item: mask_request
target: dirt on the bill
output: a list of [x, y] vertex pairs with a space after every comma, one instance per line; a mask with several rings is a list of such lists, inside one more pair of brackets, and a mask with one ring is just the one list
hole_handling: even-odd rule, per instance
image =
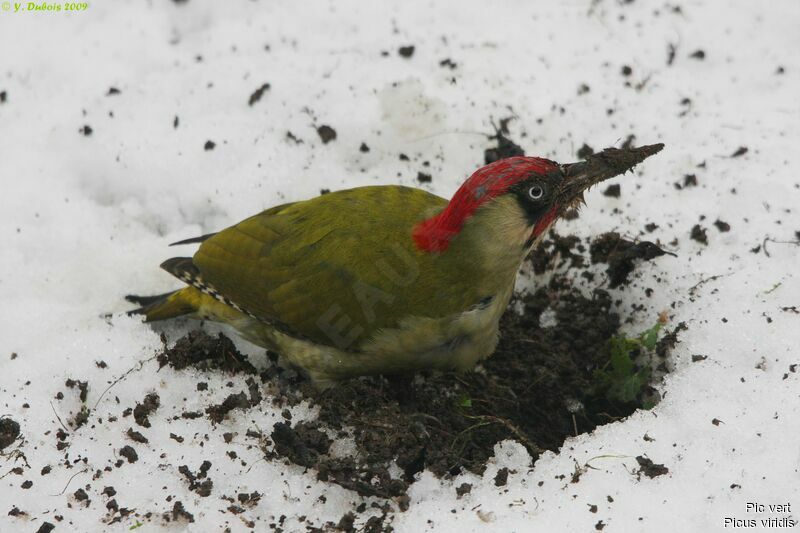
[[[366, 496], [396, 498], [402, 508], [407, 500], [406, 492], [418, 472], [427, 469], [439, 476], [455, 475], [464, 470], [482, 473], [498, 442], [510, 438], [523, 444], [534, 459], [544, 450], [557, 450], [567, 437], [593, 430], [599, 425], [624, 417], [653, 400], [655, 391], [646, 383], [623, 403], [607, 390], [608, 382], [597, 378], [610, 364], [612, 339], [620, 335], [621, 318], [605, 285], [626, 285], [636, 264], [633, 259], [649, 260], [661, 254], [651, 252], [651, 243], [632, 243], [606, 235], [585, 247], [578, 237], [550, 234], [530, 268], [536, 272], [554, 269], [547, 284], [518, 299], [502, 319], [500, 344], [494, 354], [469, 373], [423, 373], [410, 376], [370, 377], [350, 380], [323, 391], [316, 390], [307, 380], [274, 364], [261, 373], [223, 336], [211, 337], [200, 331], [192, 332], [158, 357], [161, 364], [181, 368], [191, 365], [209, 371], [244, 372], [250, 394], [231, 395], [223, 404], [207, 407], [205, 415], [215, 423], [259, 404], [263, 399], [255, 378], [257, 374], [274, 407], [290, 406], [305, 400], [319, 407], [319, 417], [313, 421], [292, 422], [290, 415], [262, 433], [253, 434], [268, 459], [283, 459], [316, 471], [318, 479], [338, 484]], [[587, 247], [592, 249], [592, 262], [607, 262], [612, 254], [625, 249], [625, 275], [594, 281], [595, 289], [587, 293], [576, 288], [574, 279], [596, 279], [586, 258]], [[346, 438], [354, 440], [357, 451], [346, 457], [330, 454], [332, 441]], [[673, 343], [653, 351], [651, 365], [662, 363]], [[402, 469], [402, 476], [391, 476], [390, 465], [394, 462]], [[631, 372], [640, 370], [640, 360]]]

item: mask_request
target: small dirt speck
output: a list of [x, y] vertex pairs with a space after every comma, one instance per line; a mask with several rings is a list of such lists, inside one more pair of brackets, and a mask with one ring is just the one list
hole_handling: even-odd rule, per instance
[[721, 220], [717, 219], [714, 223], [714, 226], [721, 232], [729, 232], [731, 228], [730, 224]]
[[494, 479], [495, 486], [505, 486], [507, 483], [509, 472], [508, 468], [504, 467], [499, 469]]
[[355, 533], [356, 530], [354, 526], [356, 515], [352, 512], [346, 512], [340, 519], [336, 525], [336, 530], [349, 533]]
[[55, 529], [55, 525], [49, 522], [45, 521], [40, 526], [36, 533], [50, 533]]
[[594, 154], [595, 153], [594, 149], [590, 146], [585, 143], [577, 150], [576, 154], [579, 159], [585, 159]]
[[496, 133], [488, 138], [496, 141], [496, 146], [488, 148], [484, 150], [484, 163], [489, 164], [502, 159], [519, 156], [524, 156], [525, 152], [521, 147], [508, 137], [509, 133], [508, 124], [511, 119], [510, 117], [499, 120], [499, 126], [493, 125]]
[[654, 478], [668, 473], [669, 469], [662, 464], [657, 464], [647, 457], [637, 455], [636, 460], [640, 467], [637, 473], [639, 475], [644, 475], [650, 478]]
[[264, 83], [253, 92], [250, 96], [248, 101], [248, 105], [252, 106], [259, 101], [260, 101], [265, 92], [270, 89], [270, 83]]
[[147, 428], [151, 427], [151, 426], [148, 416], [152, 413], [159, 407], [161, 401], [157, 393], [150, 393], [145, 396], [142, 402], [137, 404], [133, 410], [133, 415], [136, 423], [141, 426]]
[[324, 145], [327, 144], [337, 138], [337, 134], [336, 130], [331, 127], [327, 125], [322, 125], [317, 128], [317, 132]]
[[129, 445], [124, 445], [119, 451], [119, 455], [127, 459], [128, 463], [135, 463], [138, 459], [138, 455], [134, 448]]
[[141, 444], [147, 444], [148, 440], [143, 434], [130, 428], [126, 432], [127, 437], [134, 441]]
[[412, 57], [415, 51], [415, 46], [413, 45], [410, 45], [406, 46], [402, 46], [398, 48], [398, 53], [401, 57], [408, 58]]
[[690, 238], [704, 245], [708, 245], [708, 239], [706, 229], [702, 227], [697, 223], [692, 229], [690, 234]]
[[733, 158], [740, 157], [748, 153], [749, 149], [748, 147], [744, 146], [740, 146], [737, 150], [732, 153], [730, 157]]
[[190, 471], [187, 465], [183, 465], [179, 467], [178, 471], [186, 478], [189, 483], [189, 489], [194, 491], [202, 497], [208, 497], [210, 494], [213, 487], [213, 483], [211, 479], [207, 479], [208, 472], [212, 465], [211, 462], [206, 460], [201, 465], [199, 470], [196, 474]]
[[701, 60], [705, 59], [706, 55], [705, 51], [701, 49], [699, 49], [691, 53], [689, 57], [694, 59]]
[[421, 183], [428, 183], [432, 182], [432, 175], [421, 172], [418, 172], [417, 177], [417, 181]]
[[210, 151], [214, 149], [216, 145], [216, 143], [215, 142], [211, 140], [207, 140], [204, 145], [204, 150], [206, 151]]
[[621, 188], [620, 184], [611, 184], [604, 190], [603, 195], [610, 197], [619, 198], [621, 195]]
[[464, 496], [465, 495], [470, 493], [472, 489], [472, 484], [464, 482], [456, 488], [456, 493], [458, 498], [460, 498]]
[[194, 523], [194, 518], [193, 514], [185, 510], [184, 504], [180, 501], [175, 501], [172, 510], [168, 515], [166, 512], [164, 517], [167, 521], [171, 518], [172, 521], [177, 521], [184, 520], [190, 523]]

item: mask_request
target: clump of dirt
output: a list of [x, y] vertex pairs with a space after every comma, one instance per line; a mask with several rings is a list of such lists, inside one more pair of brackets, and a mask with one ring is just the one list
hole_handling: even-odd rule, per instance
[[328, 125], [322, 125], [317, 128], [317, 132], [324, 145], [327, 144], [337, 138], [337, 131]]
[[261, 100], [262, 97], [265, 92], [270, 89], [270, 83], [264, 83], [253, 92], [250, 96], [248, 101], [248, 105], [252, 107], [256, 103]]
[[274, 425], [271, 436], [275, 449], [275, 456], [287, 457], [292, 462], [301, 466], [312, 467], [316, 465], [321, 455], [327, 454], [332, 442], [325, 433], [319, 430], [319, 424], [315, 422], [301, 422], [292, 428], [289, 422], [279, 422]]
[[488, 148], [484, 151], [484, 160], [486, 165], [502, 159], [518, 156], [525, 156], [524, 150], [507, 136], [509, 133], [508, 124], [512, 118], [507, 118], [499, 120], [499, 126], [493, 125], [496, 133], [488, 138], [497, 142], [496, 147]]
[[142, 402], [137, 404], [133, 410], [133, 415], [136, 423], [141, 426], [147, 428], [151, 427], [149, 420], [149, 415], [157, 409], [160, 405], [160, 397], [155, 393], [150, 393], [145, 396]]
[[647, 457], [641, 456], [637, 456], [636, 459], [640, 467], [637, 473], [638, 476], [644, 475], [650, 478], [654, 478], [668, 473], [669, 469], [662, 464], [657, 464]]
[[229, 413], [235, 409], [241, 409], [246, 410], [259, 404], [263, 398], [259, 386], [252, 377], [246, 379], [246, 383], [249, 391], [249, 395], [243, 391], [238, 393], [228, 395], [222, 403], [210, 406], [205, 410], [210, 420], [214, 423], [220, 423], [225, 417]]
[[609, 286], [614, 288], [627, 283], [629, 274], [635, 269], [635, 260], [643, 260], [648, 261], [666, 254], [675, 255], [662, 249], [657, 245], [649, 241], [634, 242], [623, 238], [618, 233], [608, 232], [601, 235], [594, 239], [590, 246], [590, 254], [592, 263], [608, 263], [607, 273], [609, 277]]
[[127, 459], [128, 463], [133, 463], [138, 461], [138, 455], [134, 448], [129, 445], [124, 445], [119, 451], [119, 455]]
[[248, 360], [246, 355], [239, 353], [232, 341], [220, 333], [217, 337], [213, 337], [201, 330], [195, 330], [178, 340], [172, 348], [167, 348], [156, 357], [160, 367], [168, 365], [177, 370], [191, 366], [203, 371], [214, 370], [220, 370], [227, 373], [234, 373], [258, 374], [257, 370]]
[[186, 510], [183, 503], [180, 501], [175, 501], [171, 513], [163, 513], [163, 518], [166, 522], [175, 521], [185, 521], [191, 523], [195, 522], [194, 515]]
[[183, 475], [187, 480], [189, 484], [189, 489], [195, 492], [202, 497], [208, 497], [212, 491], [213, 485], [213, 481], [207, 477], [209, 471], [212, 465], [210, 461], [204, 460], [196, 474], [192, 472], [187, 465], [181, 465], [178, 469], [179, 473]]
[[20, 425], [14, 420], [10, 418], [4, 417], [0, 419], [0, 451], [11, 445], [16, 440], [20, 434]]
[[704, 245], [708, 245], [708, 239], [706, 229], [698, 224], [696, 224], [692, 229], [690, 234], [690, 238]]

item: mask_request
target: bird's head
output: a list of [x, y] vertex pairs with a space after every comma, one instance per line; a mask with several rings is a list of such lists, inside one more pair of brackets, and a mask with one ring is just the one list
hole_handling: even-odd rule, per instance
[[442, 211], [418, 224], [414, 229], [413, 237], [418, 248], [427, 252], [444, 252], [452, 242], [472, 221], [481, 220], [488, 224], [510, 245], [519, 244], [526, 250], [565, 212], [584, 203], [583, 193], [593, 185], [628, 171], [646, 158], [660, 151], [663, 143], [635, 148], [608, 148], [578, 163], [562, 164], [546, 159], [534, 157], [513, 157], [500, 160], [480, 168], [465, 181]]

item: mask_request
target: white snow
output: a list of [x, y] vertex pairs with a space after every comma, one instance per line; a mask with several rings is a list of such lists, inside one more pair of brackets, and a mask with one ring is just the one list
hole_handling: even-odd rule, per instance
[[[287, 532], [336, 521], [362, 500], [355, 493], [317, 481], [313, 472], [264, 459], [245, 431], [270, 428], [282, 415], [268, 400], [213, 427], [206, 418], [172, 420], [180, 411], [201, 409], [247, 386], [218, 374], [160, 369], [152, 357], [162, 344], [154, 328], [126, 315], [125, 293], [160, 293], [178, 285], [156, 265], [173, 254], [167, 243], [224, 227], [275, 203], [315, 196], [320, 190], [379, 183], [415, 184], [418, 170], [434, 175], [429, 189], [446, 197], [481, 163], [491, 120], [513, 115], [512, 135], [529, 153], [569, 162], [584, 141], [599, 150], [635, 134], [638, 143], [664, 142], [668, 148], [622, 179], [619, 200], [592, 191], [578, 221], [560, 223], [561, 230], [586, 235], [612, 230], [634, 237], [651, 221], [659, 227], [649, 236], [679, 254], [641, 266], [638, 286], [618, 293], [624, 307], [643, 302], [647, 318], [667, 309], [672, 326], [685, 321], [657, 407], [568, 440], [558, 454], [547, 453], [533, 465], [521, 444], [503, 442], [485, 474], [441, 481], [427, 472], [412, 486], [410, 510], [392, 512], [387, 521], [398, 531], [636, 531], [701, 531], [725, 529], [725, 519], [800, 518], [800, 366], [800, 314], [800, 279], [798, 146], [800, 142], [800, 2], [705, 1], [674, 4], [583, 0], [509, 3], [492, 7], [478, 0], [384, 3], [348, 0], [299, 2], [92, 2], [84, 12], [0, 12], [0, 178], [0, 414], [21, 422], [23, 436], [0, 457], [0, 531], [35, 531], [47, 520], [59, 531], [125, 531], [141, 522], [141, 530], [238, 531], [282, 521]], [[77, 390], [63, 386], [67, 377], [89, 381], [90, 422], [67, 437], [68, 448], [58, 451], [56, 430], [81, 409]], [[121, 415], [149, 391], [157, 391], [162, 401], [146, 430]], [[190, 491], [177, 466], [196, 471], [207, 458], [215, 488], [207, 498]], [[223, 512], [239, 492], [263, 493], [261, 501], [238, 516]], [[108, 524], [106, 486], [115, 486], [118, 505], [136, 511], [118, 523]], [[652, 479], [635, 475], [638, 454], [669, 467], [669, 473]], [[180, 499], [196, 522], [165, 525], [161, 518]], [[134, 444], [139, 460], [115, 469], [121, 443]], [[337, 139], [323, 146], [314, 129], [325, 123], [337, 130]], [[696, 223], [708, 229], [708, 247], [688, 238]], [[503, 466], [512, 470], [507, 486], [495, 487], [493, 475]], [[150, 443], [137, 444], [123, 437], [129, 427], [142, 431]], [[697, 174], [698, 187], [675, 189], [685, 174]], [[303, 403], [292, 410], [294, 420], [315, 416]], [[457, 499], [455, 488], [465, 481], [473, 483], [472, 493]], [[224, 432], [234, 432], [235, 460], [228, 455]], [[264, 82], [271, 86], [251, 107], [248, 98]], [[264, 364], [263, 352], [241, 342], [254, 361]], [[165, 329], [172, 340], [191, 326], [176, 324]], [[89, 506], [74, 499], [75, 490], [88, 487]], [[791, 503], [790, 512], [769, 512], [769, 504]], [[747, 512], [747, 501], [767, 505], [764, 513]], [[397, 48], [415, 44], [413, 57], [399, 57]], [[717, 218], [731, 224], [725, 234], [712, 225]], [[673, 64], [667, 65], [669, 44], [676, 46]], [[741, 157], [728, 157], [742, 145], [750, 149]], [[438, 64], [447, 57], [458, 65], [454, 70]], [[197, 392], [197, 381], [209, 382], [208, 392]], [[569, 482], [576, 468], [584, 470], [577, 483]], [[378, 510], [358, 515], [357, 527]], [[286, 140], [290, 130], [302, 143]]]

